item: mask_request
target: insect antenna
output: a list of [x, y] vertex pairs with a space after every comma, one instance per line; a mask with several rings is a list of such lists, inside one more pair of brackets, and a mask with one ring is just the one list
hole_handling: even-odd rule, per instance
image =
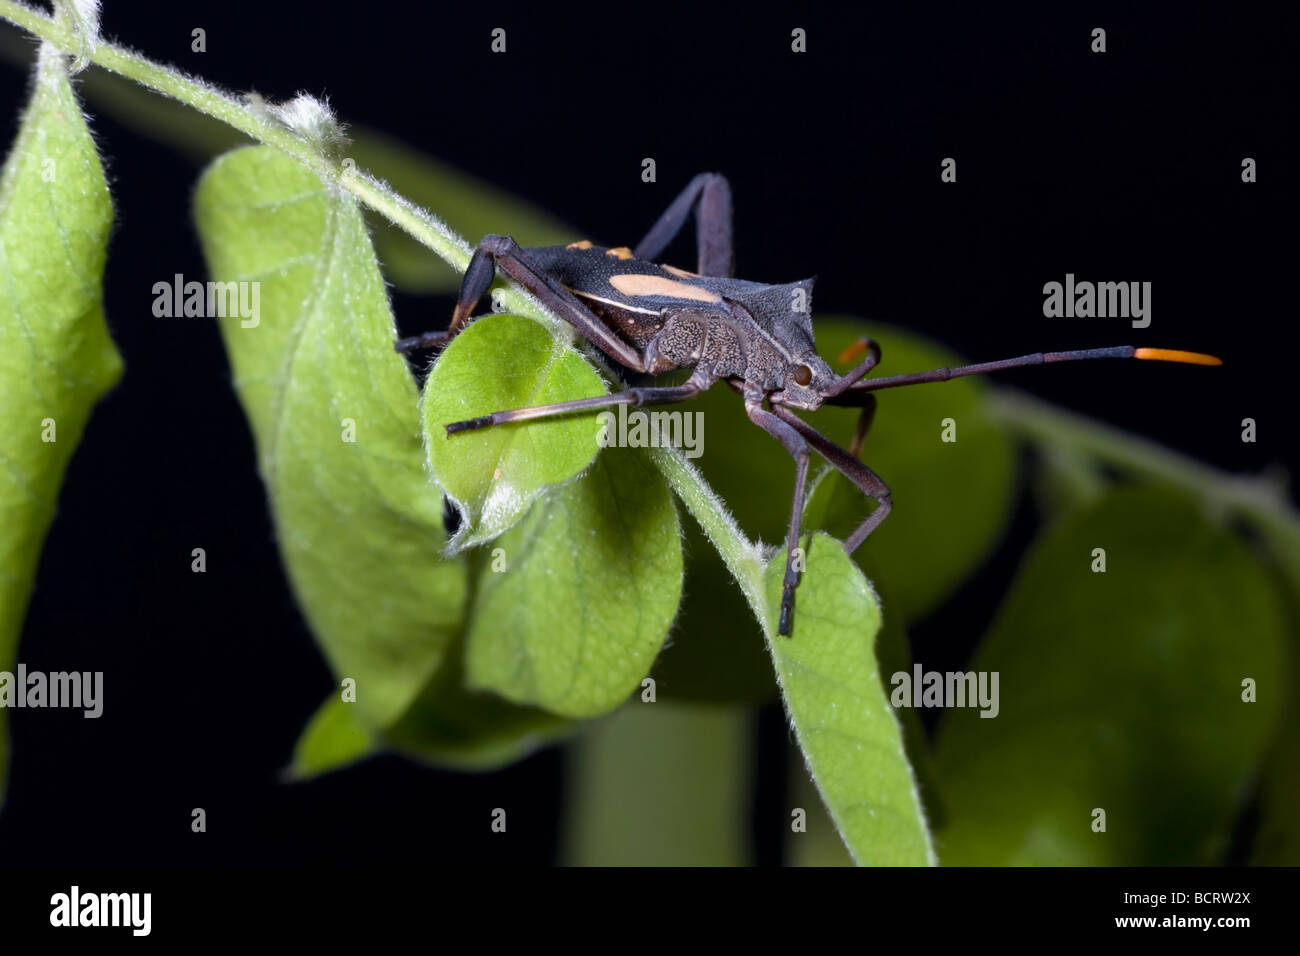
[[844, 391], [857, 393], [924, 383], [945, 381], [955, 378], [1028, 366], [1094, 359], [1138, 359], [1208, 366], [1222, 365], [1222, 360], [1215, 356], [1197, 352], [1152, 348], [1136, 348], [1132, 346], [1113, 347], [1054, 352], [1039, 352], [1001, 360], [857, 381]]

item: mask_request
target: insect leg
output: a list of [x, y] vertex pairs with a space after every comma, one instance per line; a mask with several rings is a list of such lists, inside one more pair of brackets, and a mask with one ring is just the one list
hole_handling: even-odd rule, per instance
[[395, 344], [395, 351], [404, 352], [420, 349], [440, 347], [446, 344], [459, 333], [468, 322], [470, 314], [489, 287], [495, 276], [495, 268], [491, 254], [480, 245], [473, 254], [462, 281], [452, 320], [448, 329], [428, 332], [421, 335], [398, 340]]
[[805, 491], [810, 456], [807, 443], [796, 429], [751, 399], [746, 401], [746, 411], [751, 420], [777, 439], [796, 460], [796, 475], [791, 517], [787, 535], [787, 557], [779, 620], [778, 633], [783, 636], [790, 635], [794, 606], [795, 591], [799, 582], [799, 573], [795, 567], [795, 554], [798, 544]]
[[873, 392], [856, 392], [850, 389], [836, 396], [827, 399], [826, 404], [860, 408], [861, 412], [857, 421], [854, 436], [848, 450], [853, 457], [860, 459], [866, 436], [873, 421], [877, 405]]
[[525, 250], [509, 237], [487, 235], [479, 244], [467, 270], [450, 329], [401, 340], [395, 344], [398, 351], [445, 344], [467, 324], [469, 314], [490, 285], [495, 273], [493, 262], [563, 319], [571, 324], [590, 342], [615, 361], [635, 371], [646, 371], [644, 357], [633, 347], [621, 339], [569, 291], [531, 262]]
[[864, 357], [855, 368], [841, 377], [825, 394], [827, 401], [844, 393], [876, 366], [881, 361], [881, 349], [878, 343], [868, 337], [861, 337], [839, 356], [839, 363], [846, 363], [859, 355], [866, 353]]
[[892, 508], [891, 491], [883, 480], [860, 461], [818, 432], [810, 425], [792, 412], [780, 406], [773, 406], [773, 413], [787, 423], [805, 439], [835, 468], [843, 474], [865, 495], [878, 501], [878, 507], [870, 513], [853, 533], [844, 542], [845, 551], [851, 555], [886, 517]]
[[493, 413], [464, 421], [449, 423], [445, 426], [448, 435], [509, 423], [557, 416], [623, 404], [636, 406], [672, 403], [687, 400], [709, 387], [715, 380], [698, 371], [682, 385], [667, 387], [638, 387], [611, 394]]
[[689, 215], [694, 211], [697, 230], [698, 271], [701, 276], [728, 277], [733, 275], [732, 207], [730, 187], [725, 177], [716, 173], [697, 174], [659, 218], [634, 250], [635, 258], [648, 260], [656, 258], [680, 231]]
[[527, 253], [513, 238], [489, 235], [482, 240], [479, 248], [492, 256], [501, 270], [513, 278], [561, 318], [576, 328], [586, 339], [616, 362], [635, 371], [642, 372], [647, 371], [643, 355], [632, 346], [620, 338], [566, 288], [531, 262]]

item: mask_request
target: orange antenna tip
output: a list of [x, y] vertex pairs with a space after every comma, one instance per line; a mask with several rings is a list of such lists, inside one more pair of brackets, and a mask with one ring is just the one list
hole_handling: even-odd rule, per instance
[[842, 364], [847, 364], [865, 353], [868, 348], [868, 341], [865, 339], [860, 339], [849, 346], [842, 352], [838, 358], [838, 362]]
[[1223, 364], [1221, 359], [1212, 355], [1188, 351], [1151, 348], [1137, 348], [1134, 352], [1134, 358], [1138, 359], [1162, 361], [1207, 366], [1219, 366]]

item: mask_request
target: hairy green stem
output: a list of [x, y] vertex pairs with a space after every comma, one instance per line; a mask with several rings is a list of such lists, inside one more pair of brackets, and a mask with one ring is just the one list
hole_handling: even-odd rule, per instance
[[683, 502], [709, 538], [740, 587], [758, 620], [765, 630], [769, 629], [763, 577], [765, 564], [761, 549], [744, 535], [729, 512], [700, 474], [675, 447], [656, 447], [651, 449], [652, 458], [677, 495]]
[[[326, 180], [353, 194], [361, 202], [380, 213], [462, 273], [472, 253], [466, 243], [435, 216], [401, 196], [384, 183], [353, 165], [324, 155], [311, 144], [249, 102], [115, 44], [100, 41], [89, 57], [95, 65], [123, 76], [219, 120], [258, 141], [284, 151]], [[72, 27], [13, 0], [0, 0], [0, 17], [48, 41], [71, 55], [84, 55], [84, 44]], [[549, 313], [531, 297], [513, 287], [504, 287], [497, 292], [505, 307], [533, 317], [549, 318]]]
[[1288, 501], [1283, 483], [1271, 476], [1237, 475], [1226, 473], [1149, 441], [1010, 389], [990, 390], [989, 405], [994, 417], [1013, 431], [1043, 446], [1065, 448], [1075, 455], [1082, 453], [1131, 473], [1163, 481], [1193, 491], [1211, 510], [1240, 517], [1260, 532], [1270, 550], [1296, 586], [1300, 588], [1300, 514]]
[[[384, 216], [462, 273], [467, 268], [471, 252], [467, 243], [445, 224], [354, 164], [329, 157], [251, 103], [113, 44], [100, 42], [93, 48], [92, 62], [217, 119], [260, 142], [285, 152], [327, 181], [335, 184]], [[765, 620], [762, 581], [762, 558], [758, 548], [747, 540], [703, 479], [679, 454], [662, 449], [655, 458], [671, 484], [710, 537], [741, 586], [760, 621]], [[81, 52], [86, 46], [73, 28], [13, 0], [0, 0], [0, 16], [69, 52]], [[557, 330], [561, 326], [544, 306], [511, 282], [496, 289], [501, 304], [513, 312], [546, 321]]]

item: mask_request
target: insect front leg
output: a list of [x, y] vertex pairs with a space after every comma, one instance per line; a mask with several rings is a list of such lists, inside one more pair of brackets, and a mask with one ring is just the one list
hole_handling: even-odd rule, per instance
[[634, 371], [647, 371], [642, 354], [614, 333], [576, 297], [532, 261], [527, 252], [510, 237], [487, 235], [480, 243], [471, 260], [453, 316], [452, 326], [445, 332], [432, 333], [398, 342], [397, 349], [403, 352], [405, 343], [417, 343], [408, 347], [424, 347], [418, 344], [428, 339], [431, 345], [445, 344], [468, 323], [470, 313], [490, 285], [494, 275], [493, 262], [561, 318], [573, 326], [589, 341], [616, 362]]
[[776, 416], [795, 430], [825, 458], [829, 464], [844, 475], [865, 495], [876, 500], [879, 504], [844, 542], [845, 551], [851, 555], [886, 517], [892, 509], [891, 491], [886, 483], [868, 467], [847, 451], [828, 439], [792, 412], [780, 406], [773, 406], [773, 411]]
[[865, 440], [874, 419], [877, 403], [872, 392], [855, 392], [849, 390], [836, 397], [827, 400], [827, 404], [851, 407], [859, 407], [861, 411], [858, 418], [853, 438], [848, 450], [853, 457], [860, 459]]
[[703, 173], [696, 175], [659, 218], [634, 250], [635, 259], [651, 260], [659, 256], [681, 229], [693, 210], [697, 228], [696, 240], [698, 263], [697, 270], [700, 275], [715, 277], [732, 277], [734, 264], [732, 229], [732, 204], [729, 183], [720, 173]]
[[773, 413], [762, 408], [757, 399], [750, 397], [746, 399], [746, 411], [750, 419], [778, 440], [796, 461], [796, 475], [791, 516], [787, 534], [787, 557], [779, 619], [778, 633], [784, 637], [790, 634], [793, 617], [795, 593], [800, 577], [795, 565], [795, 557], [798, 545], [810, 454], [807, 443], [796, 429]]
[[498, 412], [468, 420], [450, 423], [445, 426], [448, 435], [509, 423], [557, 416], [592, 410], [622, 404], [637, 406], [673, 403], [686, 400], [709, 388], [717, 379], [698, 370], [681, 386], [659, 387], [637, 387], [606, 395]]
[[395, 344], [395, 351], [402, 352], [444, 346], [468, 324], [470, 315], [495, 278], [495, 267], [492, 254], [481, 245], [473, 253], [462, 282], [449, 329], [427, 332], [420, 335], [398, 340]]
[[513, 238], [490, 235], [481, 240], [480, 247], [493, 257], [499, 267], [565, 321], [575, 327], [581, 335], [616, 362], [634, 371], [641, 372], [647, 371], [642, 353], [620, 338], [567, 289], [533, 262], [527, 252]]

